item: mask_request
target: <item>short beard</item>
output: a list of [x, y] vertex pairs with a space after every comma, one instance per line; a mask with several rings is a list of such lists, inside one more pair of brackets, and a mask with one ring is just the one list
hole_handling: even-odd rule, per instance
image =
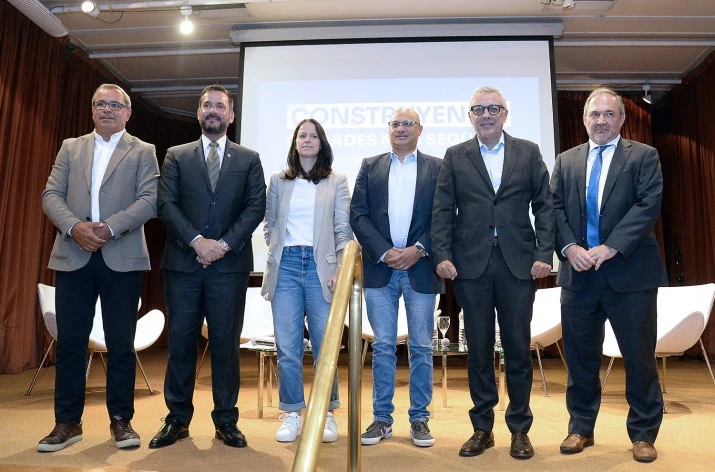
[[202, 130], [209, 134], [215, 135], [224, 133], [228, 127], [228, 123], [221, 121], [216, 125], [210, 125], [207, 118], [200, 121], [200, 123]]

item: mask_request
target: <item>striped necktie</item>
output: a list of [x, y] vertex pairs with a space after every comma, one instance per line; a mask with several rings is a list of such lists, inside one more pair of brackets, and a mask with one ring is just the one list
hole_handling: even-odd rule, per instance
[[220, 161], [217, 150], [218, 142], [211, 142], [210, 145], [211, 149], [208, 156], [207, 161], [207, 168], [212, 191], [216, 191], [216, 186], [220, 170]]

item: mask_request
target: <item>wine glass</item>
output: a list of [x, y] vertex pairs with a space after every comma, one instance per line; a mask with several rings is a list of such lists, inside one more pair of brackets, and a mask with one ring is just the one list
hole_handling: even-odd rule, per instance
[[449, 344], [450, 343], [449, 339], [445, 337], [447, 331], [450, 325], [450, 316], [437, 316], [437, 326], [441, 333], [443, 338], [441, 342], [442, 346], [442, 350], [448, 350]]

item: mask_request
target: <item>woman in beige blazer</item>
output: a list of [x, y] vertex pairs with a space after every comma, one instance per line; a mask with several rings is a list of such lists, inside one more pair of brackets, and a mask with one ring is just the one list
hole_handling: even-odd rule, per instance
[[[349, 206], [350, 196], [346, 176], [332, 172], [332, 151], [322, 126], [312, 118], [300, 122], [294, 132], [285, 170], [271, 176], [268, 189], [264, 235], [269, 251], [261, 294], [272, 303], [278, 362], [279, 408], [287, 412], [280, 416], [282, 423], [276, 435], [277, 442], [289, 442], [295, 440], [302, 427], [301, 411], [305, 408], [302, 371], [304, 320], [306, 316], [315, 365], [318, 359], [343, 250], [352, 236], [349, 220]], [[337, 440], [337, 425], [332, 411], [339, 406], [336, 374], [323, 435], [323, 443]]]

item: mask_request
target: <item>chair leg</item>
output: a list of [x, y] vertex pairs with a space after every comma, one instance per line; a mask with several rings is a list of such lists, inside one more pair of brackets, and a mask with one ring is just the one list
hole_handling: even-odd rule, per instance
[[93, 350], [89, 350], [88, 361], [87, 359], [86, 378], [86, 383], [88, 379], [88, 378], [92, 363], [92, 360], [94, 352]]
[[107, 365], [102, 352], [99, 352], [100, 359], [102, 363], [105, 374], [106, 376], [107, 374]]
[[537, 343], [535, 349], [539, 366], [541, 376], [545, 395], [547, 397], [549, 396], [548, 393], [542, 361], [540, 355], [540, 350], [541, 346]]
[[208, 340], [204, 349], [197, 368], [196, 374], [196, 378], [198, 379], [201, 368], [204, 361], [205, 356], [207, 352], [209, 345]]
[[715, 383], [715, 376], [713, 373], [713, 371], [709, 360], [708, 355], [704, 347], [704, 345], [702, 341], [702, 338], [699, 338], [699, 341], [709, 372], [714, 383]]
[[[662, 357], [663, 367], [663, 378], [662, 393], [667, 393], [667, 370], [666, 357]], [[657, 357], [656, 360], [657, 362]]]
[[366, 338], [363, 343], [362, 358], [362, 367], [364, 367], [369, 342]]
[[32, 390], [41, 370], [55, 341], [53, 338], [45, 353], [39, 366], [36, 372], [26, 393], [25, 396], [29, 396]]
[[568, 374], [568, 368], [567, 364], [565, 360], [565, 357], [559, 344], [559, 341], [558, 341], [555, 343], [561, 359], [563, 364], [566, 369], [566, 370]]
[[144, 370], [141, 362], [139, 358], [138, 353], [135, 352], [135, 354], [136, 360], [141, 372], [149, 390], [150, 395], [153, 395], [154, 393], [149, 381]]
[[610, 361], [603, 379], [601, 386], [601, 387], [602, 392], [605, 388], [606, 383], [614, 362], [614, 358], [610, 358]]

